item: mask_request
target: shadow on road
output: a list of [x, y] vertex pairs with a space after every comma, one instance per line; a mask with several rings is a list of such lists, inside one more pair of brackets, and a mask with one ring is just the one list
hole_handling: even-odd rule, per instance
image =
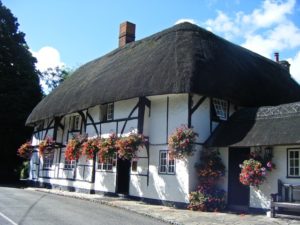
[[26, 180], [18, 180], [20, 181], [11, 182], [7, 183], [9, 182], [1, 182], [0, 180], [0, 187], [16, 188], [18, 188], [23, 189], [28, 187], [28, 181]]

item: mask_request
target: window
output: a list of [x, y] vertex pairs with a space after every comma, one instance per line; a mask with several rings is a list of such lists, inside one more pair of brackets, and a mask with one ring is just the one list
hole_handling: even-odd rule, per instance
[[175, 174], [175, 160], [170, 158], [168, 152], [169, 151], [160, 151], [159, 160], [159, 173], [170, 174]]
[[227, 120], [228, 116], [228, 102], [224, 100], [219, 99], [215, 99], [215, 98], [211, 101], [213, 101], [213, 103], [215, 114], [220, 120]]
[[100, 162], [100, 160], [98, 160], [98, 170], [111, 171], [113, 170], [113, 168], [115, 165], [116, 159], [115, 161], [116, 157], [116, 156], [112, 157], [111, 157], [107, 159], [104, 162]]
[[100, 112], [101, 110], [100, 117], [100, 121], [106, 121], [113, 120], [114, 108], [114, 104], [112, 103], [107, 103], [109, 104], [101, 105], [100, 108]]
[[70, 126], [71, 130], [80, 130], [80, 117], [81, 116], [78, 115], [70, 117]]
[[65, 158], [64, 169], [74, 169], [76, 164], [76, 160], [69, 160]]
[[299, 177], [300, 175], [300, 149], [288, 149], [288, 176], [291, 177]]
[[113, 103], [109, 103], [108, 105], [107, 103], [107, 120], [113, 120], [114, 106], [114, 104]]
[[132, 161], [132, 167], [131, 168], [132, 172], [137, 172], [137, 168], [138, 162], [136, 161]]
[[51, 152], [44, 153], [43, 158], [43, 169], [51, 169], [52, 165], [53, 165], [54, 155], [54, 151], [49, 151]]

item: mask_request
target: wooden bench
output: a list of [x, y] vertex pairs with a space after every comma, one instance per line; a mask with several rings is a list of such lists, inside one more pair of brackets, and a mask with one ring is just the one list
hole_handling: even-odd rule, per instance
[[282, 209], [290, 209], [297, 210], [300, 214], [300, 202], [295, 202], [294, 197], [294, 192], [296, 191], [300, 191], [300, 185], [290, 184], [285, 184], [280, 180], [278, 180], [278, 193], [274, 194], [271, 194], [271, 207], [270, 205], [271, 211], [271, 217], [275, 217], [277, 212], [278, 212]]

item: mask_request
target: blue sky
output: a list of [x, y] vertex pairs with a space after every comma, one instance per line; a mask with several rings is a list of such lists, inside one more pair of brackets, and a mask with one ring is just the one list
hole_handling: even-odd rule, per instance
[[300, 83], [300, 2], [295, 0], [266, 0], [262, 1], [254, 0], [233, 0], [229, 1], [223, 0], [153, 0], [149, 1], [133, 0], [124, 1], [94, 0], [53, 0], [49, 1], [33, 0], [22, 1], [18, 0], [2, 0], [3, 4], [9, 8], [18, 19], [20, 30], [26, 34], [26, 40], [31, 50], [38, 60], [37, 67], [41, 70], [58, 65], [64, 65], [71, 68], [75, 68], [89, 61], [99, 57], [118, 47], [118, 40], [119, 24], [124, 21], [130, 21], [136, 24], [136, 40], [140, 39], [172, 26], [178, 21], [187, 20], [209, 30], [226, 39], [263, 55], [269, 58], [273, 58], [273, 52], [279, 51], [281, 59], [288, 59], [291, 64], [291, 74]]

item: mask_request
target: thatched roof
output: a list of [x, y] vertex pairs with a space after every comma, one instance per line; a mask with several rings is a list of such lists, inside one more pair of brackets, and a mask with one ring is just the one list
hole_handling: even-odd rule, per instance
[[300, 144], [300, 102], [295, 102], [297, 103], [286, 104], [273, 107], [247, 108], [238, 111], [231, 116], [228, 121], [221, 123], [206, 142], [205, 145], [209, 147], [224, 147], [228, 146], [237, 147], [261, 146], [280, 145]]
[[126, 45], [80, 67], [77, 71], [37, 105], [27, 120], [27, 124], [33, 123], [40, 120], [56, 116], [60, 116], [100, 104], [142, 96], [146, 96], [175, 93], [196, 93], [208, 96], [223, 98], [239, 105], [250, 106], [273, 105], [300, 100], [300, 88], [284, 69], [276, 63], [259, 55], [227, 41], [200, 27], [187, 23], [182, 23], [146, 38]]

